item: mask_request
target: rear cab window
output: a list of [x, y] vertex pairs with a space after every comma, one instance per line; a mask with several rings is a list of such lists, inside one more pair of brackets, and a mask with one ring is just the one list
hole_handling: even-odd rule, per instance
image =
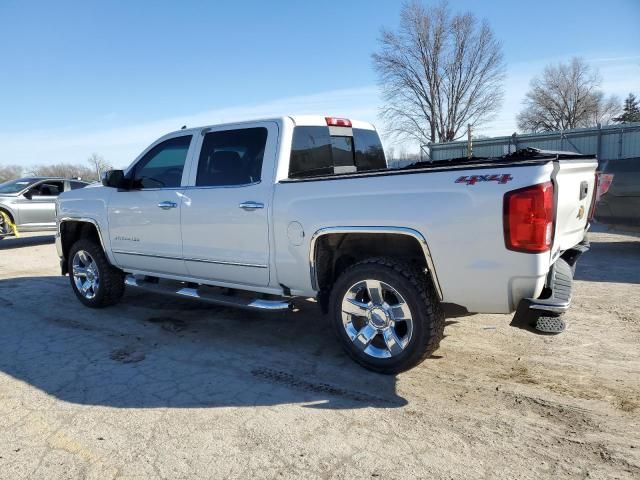
[[292, 147], [289, 168], [289, 179], [307, 178], [364, 172], [369, 171], [386, 169], [387, 165], [382, 145], [376, 130], [338, 126], [295, 126], [293, 134]]

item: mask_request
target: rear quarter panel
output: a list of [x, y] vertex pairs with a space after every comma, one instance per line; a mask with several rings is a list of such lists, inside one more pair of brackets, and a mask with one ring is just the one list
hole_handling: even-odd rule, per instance
[[[549, 180], [553, 169], [552, 163], [536, 165], [449, 171], [438, 171], [313, 181], [281, 182], [275, 185], [273, 209], [275, 257], [278, 281], [290, 287], [295, 294], [314, 295], [309, 268], [310, 240], [315, 232], [324, 227], [382, 227], [389, 226], [413, 228], [426, 238], [443, 295], [443, 301], [466, 306], [470, 312], [512, 312], [520, 298], [539, 295], [549, 266], [550, 254], [518, 254], [505, 248], [503, 232], [503, 196], [505, 192]], [[457, 178], [466, 175], [501, 174], [511, 174], [512, 180], [504, 184], [493, 181], [472, 184], [456, 183]], [[295, 245], [288, 239], [287, 230], [291, 222], [299, 222], [305, 231], [302, 245]]]

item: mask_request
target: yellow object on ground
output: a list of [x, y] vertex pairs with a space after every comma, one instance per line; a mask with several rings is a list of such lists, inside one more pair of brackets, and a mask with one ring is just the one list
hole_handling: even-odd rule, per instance
[[11, 219], [5, 212], [1, 211], [0, 210], [0, 215], [3, 219], [4, 223], [9, 226], [13, 233], [14, 237], [19, 237], [19, 233], [17, 228], [15, 224], [13, 223]]

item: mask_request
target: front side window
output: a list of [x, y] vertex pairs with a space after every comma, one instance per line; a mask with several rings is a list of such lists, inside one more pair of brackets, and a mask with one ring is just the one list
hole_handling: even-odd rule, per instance
[[265, 147], [268, 133], [266, 128], [258, 127], [206, 133], [199, 158], [196, 186], [228, 186], [252, 184], [260, 181]]
[[172, 138], [161, 143], [152, 148], [134, 167], [133, 184], [133, 188], [137, 189], [154, 188], [175, 188], [180, 186], [184, 167], [186, 160], [189, 147], [192, 137], [191, 135]]
[[37, 185], [30, 189], [29, 193], [33, 196], [38, 196], [53, 197], [57, 196], [64, 191], [64, 181], [47, 181]]

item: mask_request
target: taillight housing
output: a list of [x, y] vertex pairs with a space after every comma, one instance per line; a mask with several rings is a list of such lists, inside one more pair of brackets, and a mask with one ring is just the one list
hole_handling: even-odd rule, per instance
[[331, 117], [325, 117], [326, 122], [328, 127], [329, 126], [348, 127], [352, 127], [352, 123], [351, 120], [343, 118]]
[[595, 213], [597, 203], [603, 195], [608, 192], [612, 184], [614, 176], [613, 174], [607, 174], [596, 172], [595, 177], [594, 190], [589, 211], [588, 219], [593, 220]]
[[549, 251], [553, 243], [554, 229], [555, 205], [554, 188], [552, 182], [548, 182], [508, 192], [504, 196], [503, 217], [505, 244], [507, 249], [519, 252], [530, 253], [540, 253]]

